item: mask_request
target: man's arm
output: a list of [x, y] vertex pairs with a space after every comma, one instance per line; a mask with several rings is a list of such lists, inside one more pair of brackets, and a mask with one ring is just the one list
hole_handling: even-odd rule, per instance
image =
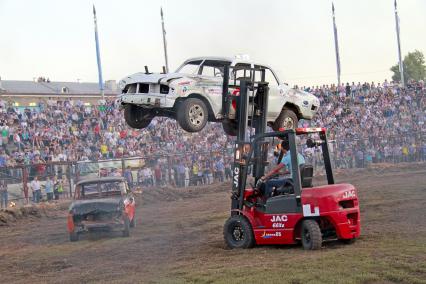
[[270, 176], [271, 176], [277, 173], [283, 168], [285, 167], [285, 165], [281, 163], [278, 164], [278, 165], [273, 168], [270, 172], [266, 174], [262, 177], [261, 178], [262, 180], [266, 180], [270, 178]]

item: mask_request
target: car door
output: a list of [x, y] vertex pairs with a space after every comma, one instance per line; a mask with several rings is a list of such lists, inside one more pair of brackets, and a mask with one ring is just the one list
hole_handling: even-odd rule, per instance
[[268, 82], [269, 89], [268, 102], [268, 121], [274, 121], [279, 115], [286, 101], [284, 95], [285, 93], [283, 87], [286, 85], [280, 85], [276, 75], [274, 73], [269, 67], [263, 66], [259, 66], [265, 70], [265, 81]]
[[221, 113], [222, 107], [222, 98], [223, 78], [224, 68], [229, 62], [222, 61], [216, 60], [205, 60], [201, 66], [199, 70], [199, 77], [200, 81], [198, 82], [199, 90], [209, 101], [215, 114]]

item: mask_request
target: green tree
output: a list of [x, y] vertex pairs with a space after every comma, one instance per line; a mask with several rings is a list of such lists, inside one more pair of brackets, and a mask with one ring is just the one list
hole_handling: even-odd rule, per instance
[[[413, 52], [409, 52], [405, 57], [403, 61], [404, 71], [404, 79], [406, 83], [410, 79], [418, 81], [426, 79], [426, 68], [424, 54], [420, 51], [416, 50]], [[394, 73], [391, 80], [397, 81], [401, 81], [401, 75], [399, 70], [399, 66], [400, 65], [396, 64], [389, 69]]]

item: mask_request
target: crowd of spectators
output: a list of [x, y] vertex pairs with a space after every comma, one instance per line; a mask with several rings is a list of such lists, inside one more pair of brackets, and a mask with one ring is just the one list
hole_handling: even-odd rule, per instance
[[[232, 149], [234, 138], [225, 135], [220, 123], [210, 123], [199, 133], [185, 133], [174, 120], [156, 117], [146, 129], [138, 130], [131, 129], [127, 126], [121, 113], [113, 100], [94, 106], [80, 100], [67, 99], [59, 101], [49, 99], [35, 107], [20, 109], [14, 106], [13, 101], [0, 100], [0, 167], [11, 167], [12, 175], [19, 175], [18, 171], [14, 173], [13, 166], [37, 164], [48, 162], [69, 162], [131, 157], [146, 157], [146, 165], [130, 175], [133, 184], [142, 184], [148, 186], [169, 184], [181, 187], [192, 185], [206, 184], [231, 178]], [[300, 121], [301, 126], [323, 126], [329, 128], [330, 140], [334, 142], [333, 154], [337, 167], [364, 167], [370, 163], [385, 162], [417, 161], [426, 159], [425, 121], [426, 89], [423, 82], [409, 82], [406, 88], [402, 88], [396, 84], [385, 81], [381, 84], [358, 83], [304, 88], [320, 98], [321, 105], [318, 113], [312, 121]], [[63, 166], [54, 165], [50, 169], [51, 178], [63, 175], [65, 170]], [[48, 168], [38, 164], [35, 175], [46, 175]]]
[[343, 84], [339, 87], [333, 86], [312, 87], [307, 89], [321, 100], [320, 110], [316, 116], [310, 123], [314, 125], [321, 125], [328, 128], [330, 132], [330, 140], [334, 140], [336, 148], [334, 152], [337, 167], [364, 167], [370, 163], [389, 162], [393, 163], [426, 160], [426, 90], [424, 82], [408, 82], [405, 89], [396, 84], [385, 80], [384, 83]]

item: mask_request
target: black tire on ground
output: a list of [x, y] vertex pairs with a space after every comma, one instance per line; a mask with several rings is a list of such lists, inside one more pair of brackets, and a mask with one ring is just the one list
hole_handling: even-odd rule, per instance
[[232, 249], [237, 248], [248, 248], [252, 247], [255, 243], [252, 227], [250, 223], [244, 216], [240, 215], [236, 215], [230, 217], [226, 222], [224, 226], [224, 230], [223, 232], [225, 241], [228, 247]]
[[134, 215], [133, 218], [130, 222], [130, 228], [134, 228], [136, 226], [135, 217]]
[[235, 120], [226, 120], [222, 121], [222, 126], [225, 133], [230, 136], [236, 136], [238, 133], [238, 128], [237, 124]]
[[355, 243], [356, 242], [356, 238], [351, 238], [353, 239], [340, 239], [341, 242], [348, 245], [351, 244]]
[[124, 228], [122, 232], [123, 237], [129, 237], [130, 235], [130, 221], [128, 217], [126, 216], [124, 219]]
[[71, 232], [70, 234], [69, 232], [69, 238], [71, 242], [75, 242], [79, 240], [79, 234], [75, 232]]
[[294, 111], [287, 109], [283, 109], [278, 117], [275, 121], [272, 127], [274, 131], [279, 131], [280, 128], [290, 129], [294, 129], [298, 127], [298, 120], [297, 116]]
[[152, 118], [152, 114], [149, 113], [149, 111], [143, 109], [143, 108], [130, 104], [128, 104], [124, 106], [124, 117], [126, 122], [129, 126], [133, 128], [138, 129], [146, 128], [150, 123], [153, 117]]
[[303, 248], [307, 250], [317, 250], [321, 248], [322, 244], [322, 234], [320, 228], [318, 224], [315, 220], [304, 220], [302, 224], [301, 236]]
[[176, 117], [179, 124], [185, 131], [190, 132], [198, 132], [204, 128], [208, 120], [208, 111], [206, 106], [204, 102], [197, 98], [187, 98], [182, 101], [178, 106]]

